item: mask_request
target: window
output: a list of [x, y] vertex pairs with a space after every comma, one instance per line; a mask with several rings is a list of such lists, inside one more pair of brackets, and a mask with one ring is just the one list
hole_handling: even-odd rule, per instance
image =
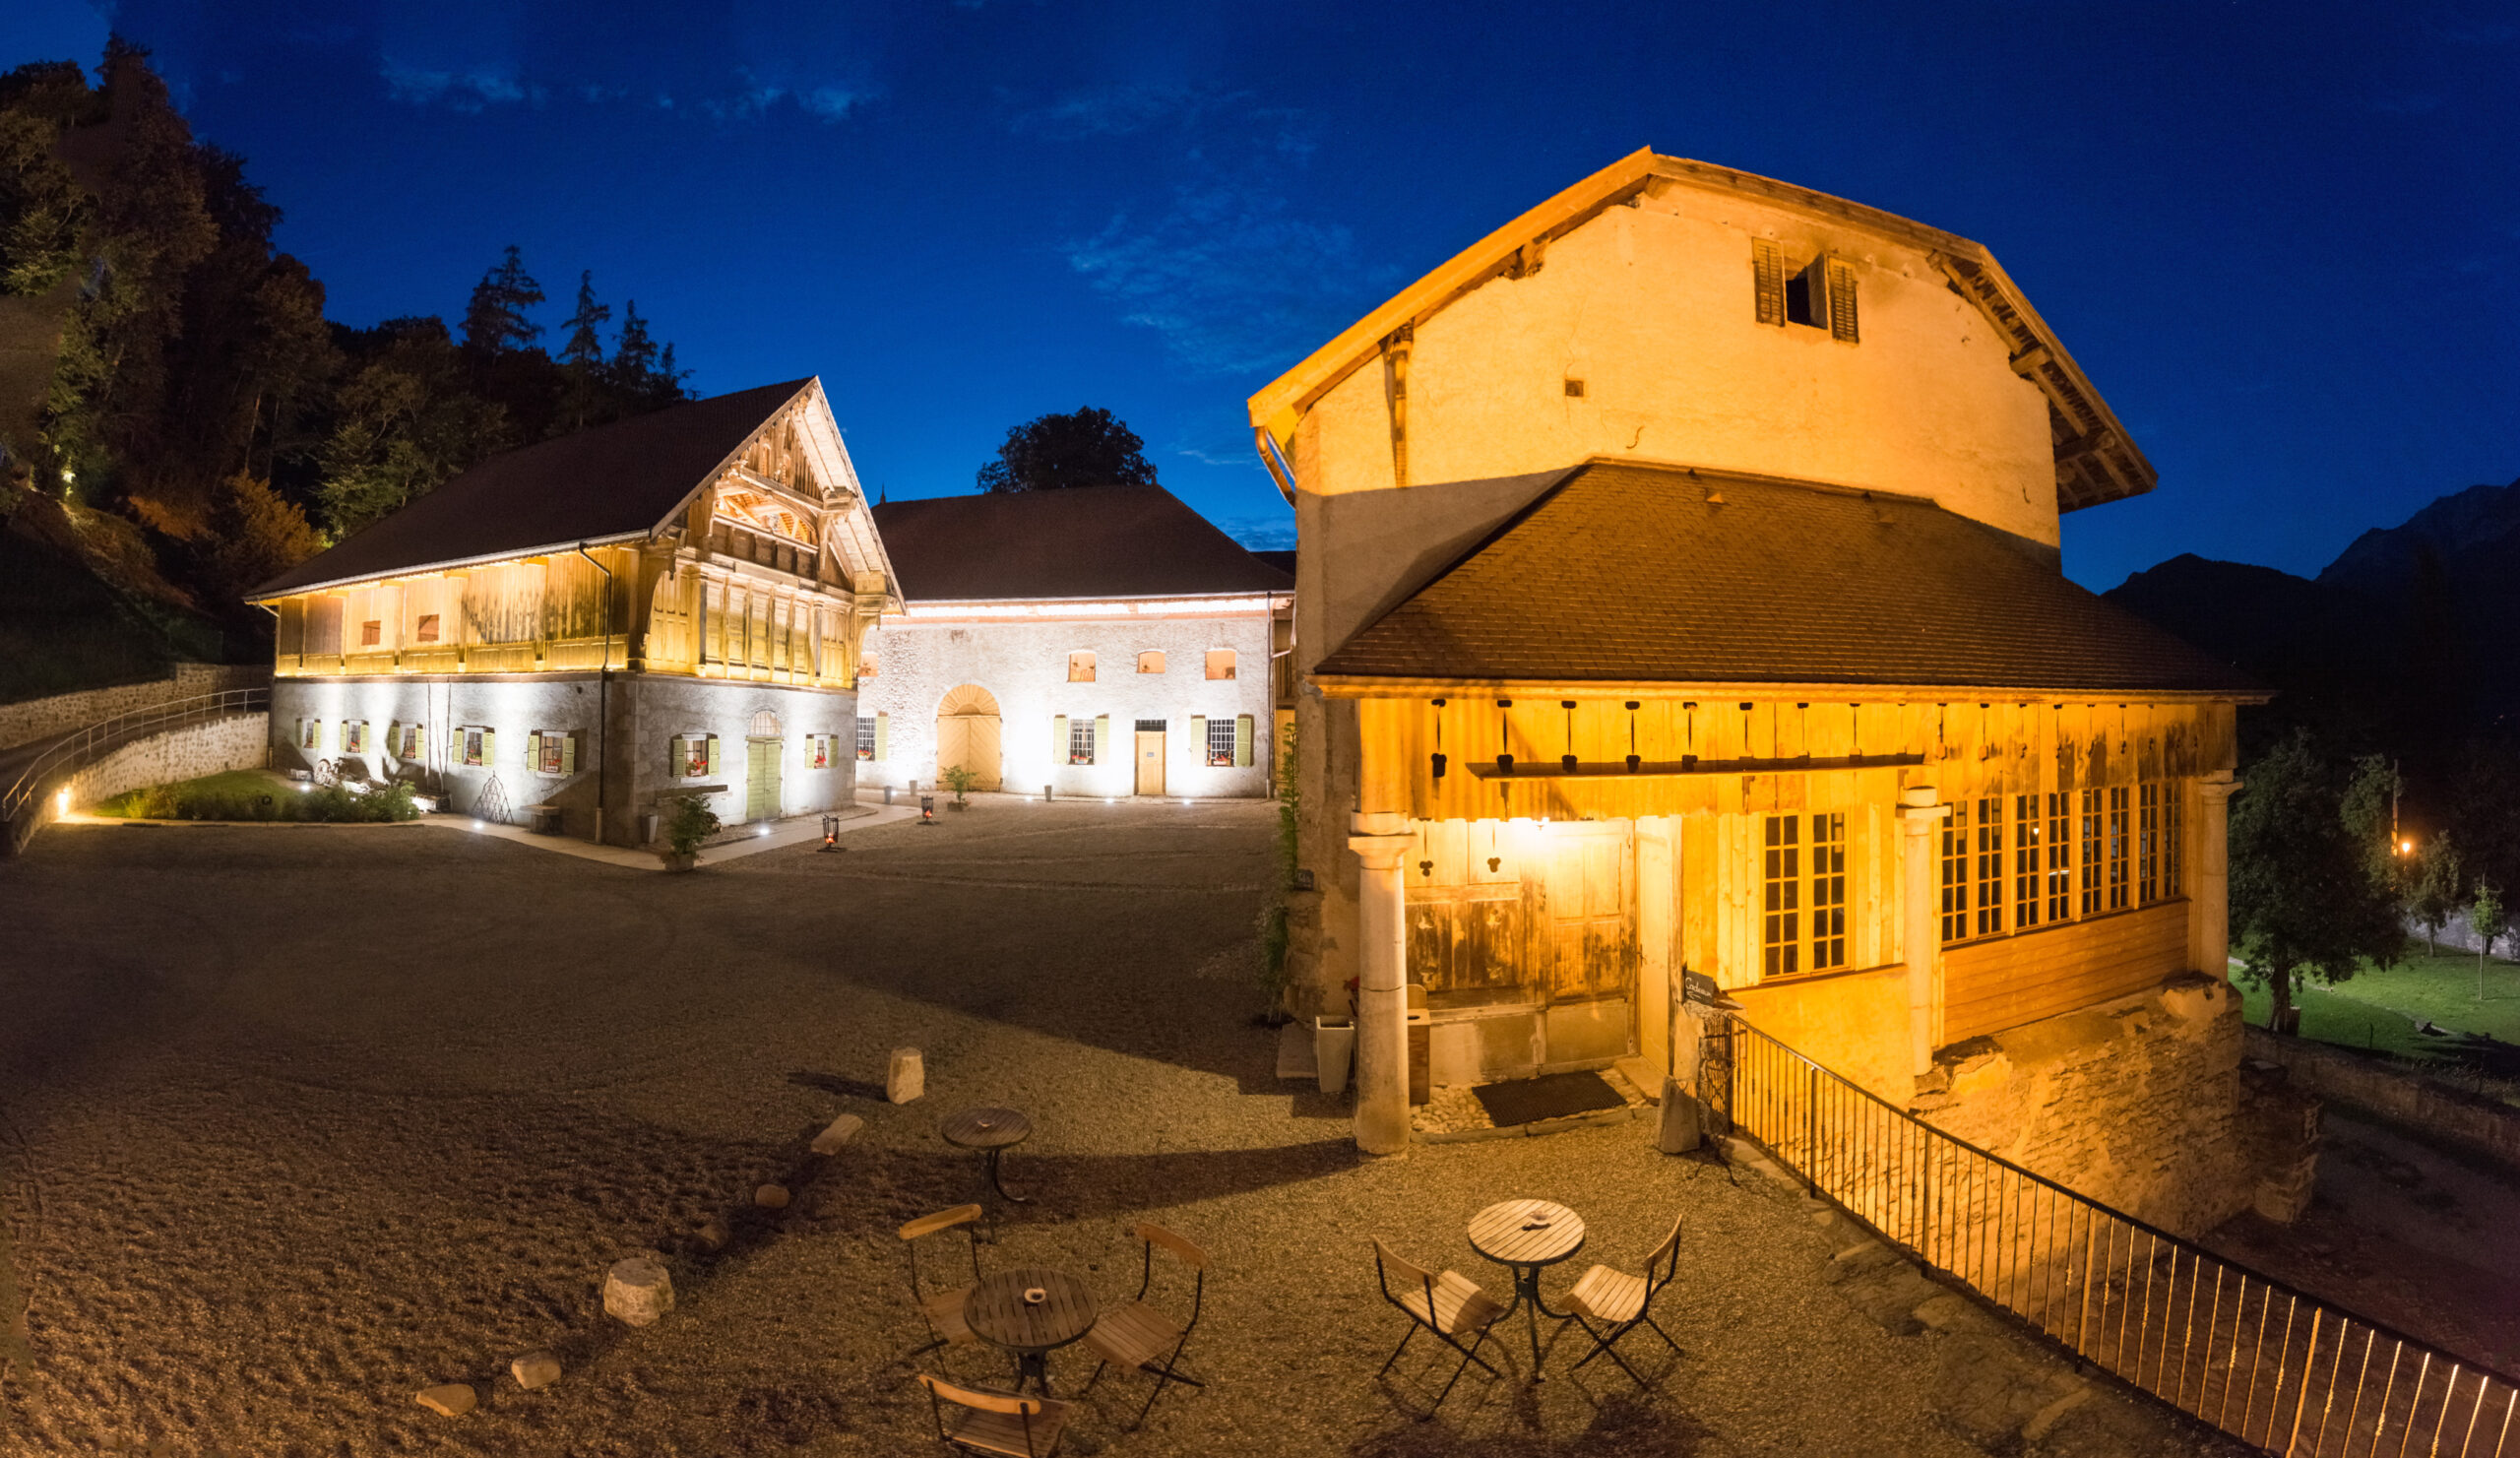
[[686, 779], [701, 778], [714, 773], [717, 762], [719, 741], [716, 735], [677, 735], [670, 741], [669, 756], [673, 776]]
[[807, 767], [814, 769], [828, 769], [832, 762], [832, 736], [827, 734], [809, 734], [807, 738]]
[[1137, 656], [1136, 671], [1142, 674], [1163, 674], [1166, 670], [1166, 657], [1163, 651], [1141, 651]]
[[2066, 921], [2073, 916], [2073, 850], [2070, 794], [2052, 792], [2045, 796], [2048, 816], [2047, 849], [2047, 919], [2050, 923]]
[[395, 742], [389, 746], [395, 757], [405, 760], [416, 760], [419, 756], [423, 726], [415, 723], [402, 725], [395, 736]]
[[366, 721], [345, 721], [343, 728], [343, 750], [348, 754], [360, 754], [365, 752]]
[[1207, 652], [1205, 660], [1205, 677], [1211, 680], [1230, 680], [1236, 677], [1234, 651], [1228, 649], [1215, 649]]
[[422, 614], [416, 619], [413, 637], [413, 641], [419, 643], [435, 643], [440, 641], [441, 614]]
[[1077, 651], [1070, 654], [1068, 660], [1068, 682], [1095, 682], [1095, 654], [1089, 651]]
[[1095, 763], [1095, 747], [1094, 721], [1080, 717], [1068, 721], [1068, 762], [1073, 765], [1091, 765]]
[[320, 749], [322, 740], [322, 726], [320, 720], [306, 719], [298, 721], [298, 748], [311, 750]]
[[367, 620], [362, 622], [360, 633], [360, 642], [362, 647], [373, 647], [381, 645], [382, 625], [381, 620]]
[[2161, 787], [2162, 837], [2161, 842], [2162, 895], [2165, 900], [2183, 896], [2183, 796], [2178, 782], [2166, 782]]
[[1207, 764], [1212, 767], [1230, 767], [1235, 764], [1237, 720], [1211, 718], [1206, 721], [1206, 744]]
[[1843, 967], [1847, 964], [1845, 929], [1847, 893], [1845, 829], [1843, 813], [1814, 814], [1810, 816], [1810, 889], [1809, 904], [1811, 970], [1817, 972]]
[[878, 676], [879, 668], [877, 655], [865, 654], [860, 659], [858, 672], [861, 678]]
[[457, 730], [458, 760], [466, 766], [481, 766], [490, 761], [494, 737], [490, 729], [477, 727], [469, 727]]
[[1968, 801], [1951, 804], [1941, 832], [1941, 908], [1940, 936], [1945, 943], [1966, 940], [1970, 935], [1969, 904], [1972, 863]]
[[855, 726], [855, 757], [861, 761], [873, 761], [876, 757], [876, 721], [870, 717], [858, 717]]
[[528, 758], [531, 768], [537, 773], [550, 776], [574, 774], [577, 770], [577, 731], [541, 730], [528, 736]]
[[1976, 934], [1982, 936], [1998, 934], [2003, 930], [2004, 824], [2000, 797], [1987, 797], [1977, 801]]
[[2148, 782], [2138, 786], [2137, 799], [2136, 871], [2139, 903], [2147, 905], [2160, 900], [2160, 785]]
[[1763, 897], [1763, 977], [1791, 976], [1800, 971], [1800, 871], [1798, 839], [1799, 816], [1765, 816], [1762, 869]]
[[1821, 251], [1798, 272], [1788, 277], [1782, 247], [1775, 239], [1753, 238], [1754, 318], [1762, 325], [1799, 325], [1828, 331], [1833, 339], [1850, 344], [1858, 342], [1857, 275], [1851, 262]]
[[2104, 832], [2103, 790], [2088, 789], [2081, 792], [2080, 837], [2081, 845], [2081, 885], [2079, 902], [2081, 916], [2097, 916], [2103, 910], [2102, 863], [2104, 849]]
[[2109, 856], [2108, 906], [2110, 911], [2124, 910], [2129, 904], [2130, 886], [2130, 792], [2128, 787], [2115, 787], [2109, 790], [2108, 853]]
[[2040, 794], [2017, 794], [2014, 805], [2014, 922], [2016, 929], [2026, 929], [2041, 924], [2044, 901], [2045, 856], [2045, 818]]

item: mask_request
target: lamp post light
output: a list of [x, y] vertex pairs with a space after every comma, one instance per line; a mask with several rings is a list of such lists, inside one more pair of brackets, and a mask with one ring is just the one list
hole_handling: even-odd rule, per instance
[[929, 794], [921, 794], [919, 798], [920, 818], [918, 822], [921, 826], [934, 825], [934, 797]]
[[822, 851], [828, 853], [837, 851], [837, 832], [841, 818], [835, 813], [826, 813], [821, 816], [823, 835]]

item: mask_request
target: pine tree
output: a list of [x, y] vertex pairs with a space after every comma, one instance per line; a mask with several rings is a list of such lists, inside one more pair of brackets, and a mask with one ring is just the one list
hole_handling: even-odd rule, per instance
[[659, 350], [648, 330], [647, 323], [636, 311], [635, 301], [627, 299], [610, 368], [615, 390], [634, 399], [644, 397], [651, 389], [659, 358]]
[[523, 270], [519, 245], [508, 244], [501, 263], [486, 272], [472, 293], [463, 323], [464, 343], [468, 349], [483, 355], [528, 346], [542, 333], [542, 327], [526, 318], [526, 310], [546, 300], [538, 284]]
[[598, 303], [592, 287], [592, 272], [586, 270], [582, 275], [575, 311], [567, 322], [570, 334], [561, 355], [563, 364], [583, 374], [591, 375], [602, 364], [602, 350], [598, 327], [612, 318], [609, 307]]

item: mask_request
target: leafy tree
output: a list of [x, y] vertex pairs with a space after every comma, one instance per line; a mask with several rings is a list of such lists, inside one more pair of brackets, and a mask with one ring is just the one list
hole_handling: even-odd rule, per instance
[[380, 328], [392, 341], [380, 355], [363, 366], [340, 394], [338, 421], [321, 454], [324, 475], [318, 494], [329, 528], [343, 537], [405, 505], [511, 442], [505, 408], [471, 391], [461, 358], [442, 322], [432, 317], [392, 321]]
[[542, 334], [542, 327], [527, 318], [526, 311], [546, 301], [539, 285], [523, 268], [519, 246], [512, 243], [505, 248], [502, 261], [488, 270], [472, 290], [463, 323], [465, 349], [482, 356], [528, 347]]
[[240, 474], [227, 481], [212, 518], [211, 547], [203, 576], [219, 599], [232, 601], [315, 553], [325, 544], [300, 508], [276, 492], [267, 481]]
[[2404, 939], [2391, 888], [2374, 872], [2368, 850], [2348, 824], [2338, 776], [2305, 729], [2281, 742], [2249, 769], [2230, 825], [2230, 892], [2232, 924], [2250, 980], [2272, 987], [2274, 1010], [2270, 1026], [2288, 1030], [2297, 979], [2332, 983], [2350, 978], [2362, 960], [2387, 967], [2397, 959]]
[[2484, 1001], [2487, 958], [2493, 942], [2503, 934], [2508, 913], [2498, 889], [2490, 882], [2479, 881], [2469, 912], [2470, 924], [2479, 937], [2479, 964], [2478, 1000]]
[[2508, 737], [2498, 740], [2476, 740], [2465, 747], [2452, 787], [2452, 832], [2456, 835], [2467, 870], [2473, 881], [2488, 881], [2505, 892], [2520, 884], [2520, 741]]
[[993, 493], [1112, 484], [1157, 484], [1156, 469], [1143, 456], [1143, 440], [1105, 409], [1085, 407], [1068, 413], [1047, 413], [1010, 429], [994, 460], [983, 465], [976, 474], [979, 490]]
[[24, 295], [43, 294], [68, 276], [81, 260], [81, 241], [93, 216], [93, 207], [67, 166], [53, 154], [58, 127], [41, 116], [13, 108], [0, 111], [0, 292]]
[[2435, 835], [2422, 850], [2409, 902], [2410, 913], [2426, 930], [2427, 954], [2437, 955], [2437, 934], [2460, 905], [2463, 871], [2460, 854], [2450, 835]]

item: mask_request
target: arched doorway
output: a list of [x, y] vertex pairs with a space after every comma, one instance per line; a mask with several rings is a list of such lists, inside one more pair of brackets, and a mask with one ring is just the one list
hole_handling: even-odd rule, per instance
[[963, 685], [950, 690], [938, 705], [936, 729], [937, 767], [941, 781], [944, 770], [958, 766], [969, 769], [977, 777], [974, 788], [988, 791], [1000, 789], [1002, 764], [1000, 712], [996, 701], [986, 690], [976, 685]]

